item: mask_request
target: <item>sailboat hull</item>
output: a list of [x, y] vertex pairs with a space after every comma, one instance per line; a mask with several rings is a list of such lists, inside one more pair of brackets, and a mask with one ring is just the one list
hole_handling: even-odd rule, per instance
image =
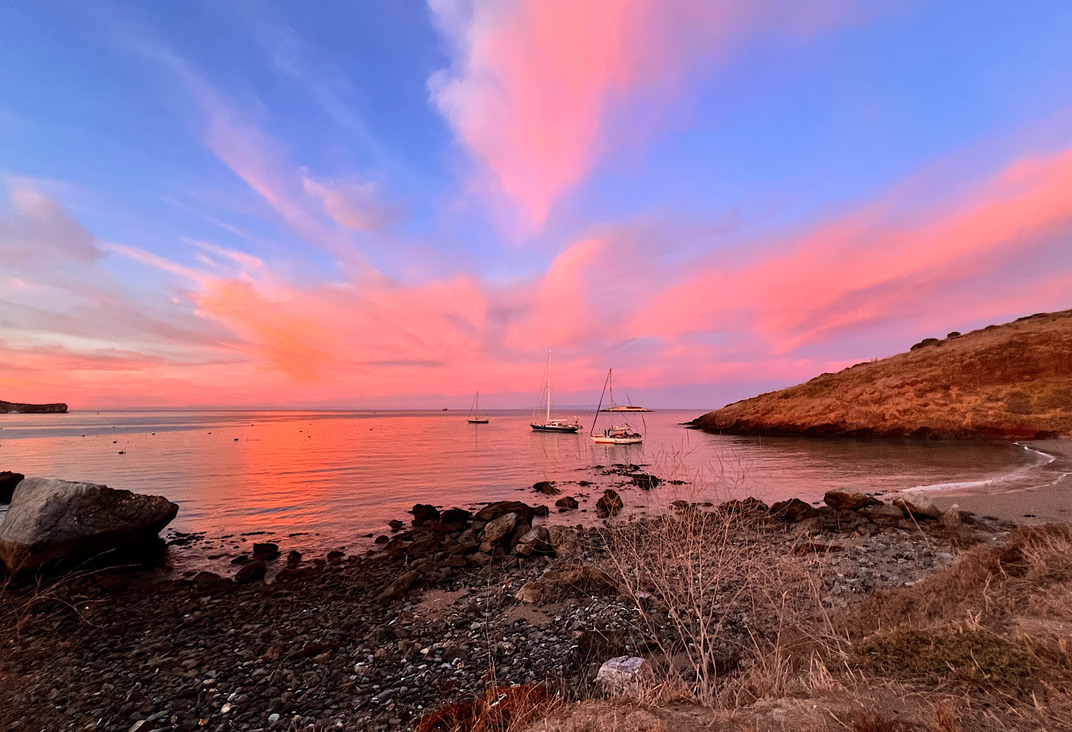
[[485, 418], [471, 418], [466, 421], [471, 424], [488, 424], [490, 419]]
[[601, 435], [596, 435], [592, 436], [593, 443], [602, 444], [615, 444], [619, 445], [636, 444], [642, 443], [643, 438], [639, 436], [631, 437], [613, 437]]
[[580, 425], [564, 424], [556, 424], [552, 423], [548, 424], [544, 424], [530, 423], [530, 427], [535, 431], [544, 432], [571, 433], [577, 433], [580, 429]]

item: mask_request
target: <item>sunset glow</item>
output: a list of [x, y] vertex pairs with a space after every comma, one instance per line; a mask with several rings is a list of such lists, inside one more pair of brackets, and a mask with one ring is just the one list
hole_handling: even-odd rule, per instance
[[67, 403], [74, 409], [204, 406], [367, 408], [466, 408], [476, 390], [487, 409], [533, 407], [548, 348], [554, 348], [556, 389], [563, 404], [594, 405], [608, 366], [634, 403], [701, 410], [907, 348], [921, 339], [1072, 305], [1072, 6], [973, 4], [971, 23], [950, 3], [759, 2], [516, 0], [496, 2], [431, 1], [314, 7], [288, 3], [15, 3], [0, 9], [0, 400]]

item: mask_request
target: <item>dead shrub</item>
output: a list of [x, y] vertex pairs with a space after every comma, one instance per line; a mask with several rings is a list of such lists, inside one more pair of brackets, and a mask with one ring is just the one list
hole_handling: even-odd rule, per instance
[[548, 714], [553, 708], [556, 699], [543, 685], [525, 685], [519, 686], [489, 688], [481, 697], [445, 706], [418, 719], [412, 732], [510, 732], [521, 729], [529, 723]]
[[[825, 684], [832, 680], [824, 665], [813, 665], [819, 647], [837, 646], [820, 600], [819, 582], [797, 562], [781, 555], [786, 529], [759, 511], [706, 509], [702, 506], [679, 501], [676, 508], [649, 519], [629, 522], [608, 530], [605, 538], [610, 565], [627, 596], [634, 598], [648, 636], [661, 652], [666, 677], [681, 673], [698, 701], [706, 705], [734, 707], [765, 696], [784, 693], [798, 672], [815, 670]], [[685, 660], [675, 665], [671, 659]]]

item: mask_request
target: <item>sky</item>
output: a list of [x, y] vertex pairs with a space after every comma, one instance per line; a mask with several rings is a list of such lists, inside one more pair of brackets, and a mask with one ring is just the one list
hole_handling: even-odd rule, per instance
[[13, 0], [0, 4], [0, 400], [67, 403], [73, 408], [467, 408], [476, 390], [485, 409], [535, 406], [551, 349], [556, 404], [595, 405], [608, 368], [615, 368], [616, 399], [652, 407], [704, 410], [906, 349], [919, 340], [1072, 305], [1072, 4], [1058, 1], [816, 0], [428, 0], [283, 2]]

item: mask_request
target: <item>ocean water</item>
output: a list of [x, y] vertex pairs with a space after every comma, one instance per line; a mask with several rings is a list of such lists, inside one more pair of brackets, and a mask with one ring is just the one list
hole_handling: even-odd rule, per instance
[[[490, 412], [490, 424], [472, 425], [458, 412], [300, 412], [294, 411], [114, 412], [0, 416], [0, 468], [30, 475], [96, 482], [137, 492], [164, 495], [181, 507], [170, 529], [225, 537], [256, 532], [310, 550], [371, 545], [369, 534], [384, 533], [389, 519], [403, 518], [415, 502], [466, 508], [505, 498], [552, 504], [554, 499], [532, 492], [535, 481], [549, 480], [590, 507], [606, 487], [617, 487], [630, 510], [654, 510], [674, 499], [719, 500], [752, 495], [769, 502], [796, 496], [811, 502], [833, 487], [885, 493], [920, 486], [940, 491], [1002, 491], [1046, 481], [1049, 456], [1016, 444], [926, 441], [833, 440], [712, 435], [681, 426], [699, 412], [661, 411], [628, 417], [646, 435], [643, 444], [632, 446], [595, 445], [588, 437], [592, 414], [577, 414], [585, 428], [579, 435], [533, 433], [528, 412]], [[621, 485], [622, 476], [605, 471], [607, 465], [635, 463], [661, 478], [684, 481], [649, 492]], [[591, 512], [552, 513], [551, 519], [576, 523], [594, 520]], [[601, 430], [609, 417], [600, 415]]]

